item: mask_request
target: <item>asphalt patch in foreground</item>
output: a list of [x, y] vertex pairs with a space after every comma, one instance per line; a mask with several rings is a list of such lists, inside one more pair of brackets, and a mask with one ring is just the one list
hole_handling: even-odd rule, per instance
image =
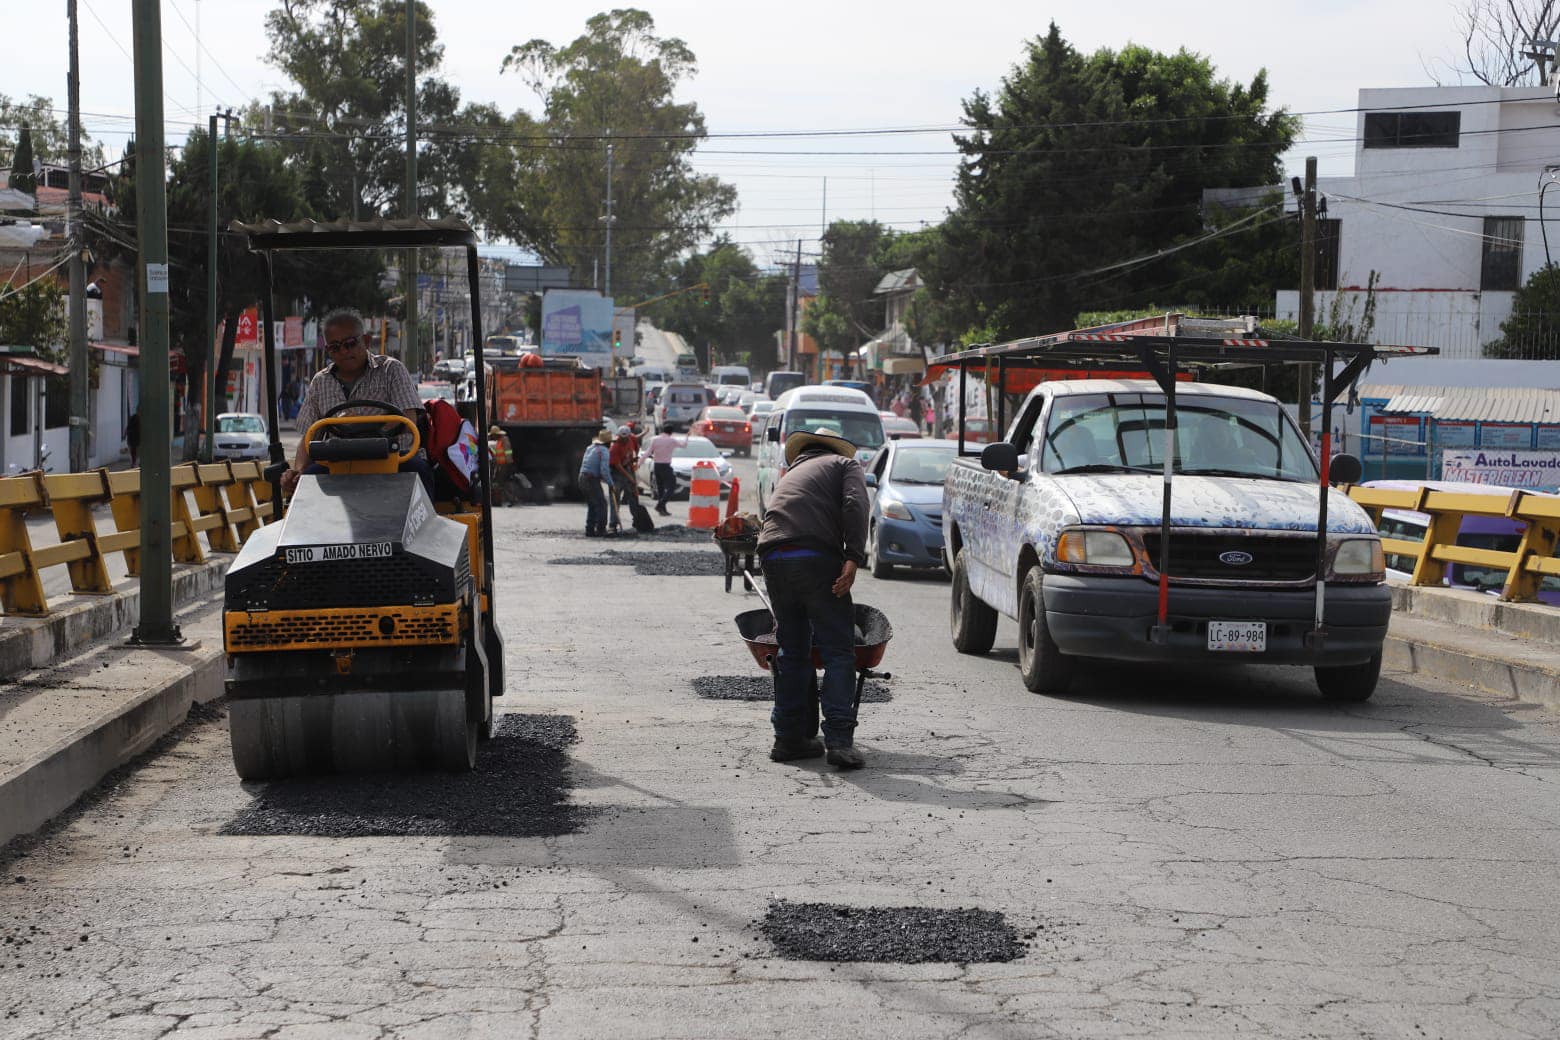
[[800, 903], [781, 900], [772, 902], [758, 927], [783, 959], [837, 962], [915, 963], [941, 962], [962, 964], [1012, 961], [1024, 955], [1027, 945], [1002, 913], [974, 908], [952, 910], [917, 907], [860, 907], [823, 903]]
[[476, 771], [463, 774], [436, 772], [298, 778], [261, 784], [255, 801], [225, 825], [219, 833], [232, 836], [370, 837], [377, 836], [466, 836], [541, 837], [578, 833], [593, 811], [569, 803], [568, 747], [579, 740], [573, 717], [562, 715], [505, 714], [498, 717], [494, 738], [480, 746]]
[[621, 552], [608, 550], [593, 556], [561, 557], [547, 561], [552, 565], [602, 565], [633, 566], [636, 574], [644, 576], [724, 576], [724, 556], [714, 551]]
[[[695, 529], [679, 524], [669, 524], [657, 527], [651, 532], [638, 532], [626, 523], [617, 537], [638, 542], [661, 542], [715, 545], [710, 530]], [[535, 536], [565, 538], [583, 540], [588, 537], [578, 529], [538, 531]], [[599, 542], [599, 537], [590, 539]]]
[[[768, 675], [758, 676], [744, 675], [740, 676], [699, 676], [692, 679], [692, 686], [696, 695], [705, 699], [725, 701], [774, 701], [773, 678]], [[892, 700], [892, 693], [888, 686], [877, 680], [868, 680], [862, 692], [862, 703], [885, 703]]]

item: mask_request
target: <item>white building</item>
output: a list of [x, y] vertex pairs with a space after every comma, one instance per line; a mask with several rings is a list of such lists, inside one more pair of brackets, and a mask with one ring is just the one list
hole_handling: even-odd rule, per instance
[[[1501, 336], [1500, 324], [1511, 312], [1514, 291], [1547, 261], [1540, 220], [1540, 188], [1548, 165], [1560, 163], [1560, 107], [1553, 88], [1505, 88], [1478, 86], [1360, 90], [1353, 176], [1320, 178], [1318, 188], [1327, 210], [1319, 231], [1316, 320], [1362, 315], [1366, 287], [1373, 271], [1377, 274], [1374, 340], [1437, 347], [1449, 358], [1479, 358], [1485, 345]], [[1298, 291], [1277, 293], [1277, 317], [1297, 318]], [[1560, 259], [1560, 223], [1549, 219], [1553, 250]], [[1549, 218], [1560, 216], [1560, 192], [1545, 200]]]

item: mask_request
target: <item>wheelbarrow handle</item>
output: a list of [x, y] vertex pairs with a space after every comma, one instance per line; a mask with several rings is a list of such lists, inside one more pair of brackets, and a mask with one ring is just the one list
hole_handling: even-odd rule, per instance
[[756, 592], [766, 608], [773, 618], [774, 610], [768, 598], [758, 584], [753, 574], [744, 567], [742, 572], [750, 587]]

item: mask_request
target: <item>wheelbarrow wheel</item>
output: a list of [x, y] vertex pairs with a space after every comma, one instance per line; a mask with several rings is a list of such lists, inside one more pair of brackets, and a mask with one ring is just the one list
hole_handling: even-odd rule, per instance
[[994, 644], [998, 619], [996, 610], [978, 599], [970, 588], [965, 551], [961, 549], [955, 556], [953, 567], [950, 612], [950, 625], [954, 647], [961, 653], [976, 655], [988, 653]]

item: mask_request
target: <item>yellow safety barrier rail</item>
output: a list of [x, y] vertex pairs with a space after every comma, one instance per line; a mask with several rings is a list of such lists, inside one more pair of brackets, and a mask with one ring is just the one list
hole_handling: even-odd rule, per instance
[[[114, 592], [107, 558], [122, 553], [126, 575], [139, 575], [140, 516], [140, 472], [98, 470], [69, 474], [28, 474], [0, 479], [0, 613], [41, 618], [50, 613], [41, 573], [48, 568], [63, 565], [68, 569], [72, 593], [80, 595], [105, 595]], [[257, 462], [178, 465], [172, 471], [171, 542], [176, 563], [195, 564], [205, 562], [207, 552], [235, 553], [250, 534], [274, 517], [271, 490]], [[28, 517], [51, 513], [58, 538], [57, 544], [35, 545]], [[115, 531], [98, 531], [98, 510], [107, 505]]]
[[[1430, 517], [1423, 541], [1382, 537], [1383, 551], [1415, 559], [1411, 585], [1441, 585], [1448, 565], [1462, 564], [1507, 571], [1500, 599], [1516, 602], [1534, 601], [1545, 576], [1560, 576], [1560, 560], [1554, 556], [1560, 540], [1560, 497], [1521, 491], [1504, 494], [1461, 493], [1419, 488], [1400, 490], [1354, 486], [1347, 490], [1351, 498], [1365, 508], [1379, 528], [1384, 509], [1412, 510]], [[1457, 545], [1457, 538], [1465, 516], [1507, 518], [1526, 526], [1514, 552]]]

